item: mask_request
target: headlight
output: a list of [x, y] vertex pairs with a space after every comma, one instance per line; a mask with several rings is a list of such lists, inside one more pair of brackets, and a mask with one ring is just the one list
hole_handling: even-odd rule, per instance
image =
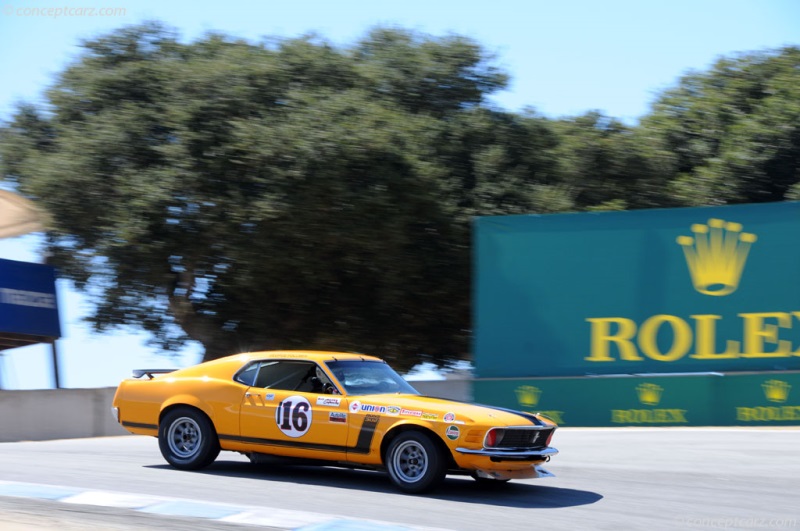
[[504, 437], [505, 433], [505, 429], [495, 428], [491, 428], [487, 433], [484, 442], [484, 447], [495, 447], [500, 445]]

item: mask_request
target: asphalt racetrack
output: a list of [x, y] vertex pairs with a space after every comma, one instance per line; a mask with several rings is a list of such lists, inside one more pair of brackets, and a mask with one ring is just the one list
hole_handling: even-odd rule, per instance
[[200, 472], [182, 472], [165, 465], [154, 438], [137, 436], [0, 444], [0, 530], [9, 531], [43, 529], [195, 529], [300, 529], [312, 531], [439, 529], [462, 530], [614, 529], [800, 529], [800, 429], [699, 428], [559, 429], [552, 443], [562, 452], [545, 467], [557, 477], [485, 487], [466, 477], [448, 477], [442, 489], [422, 497], [397, 493], [383, 473], [330, 468], [251, 465], [244, 456], [223, 451], [214, 465]]

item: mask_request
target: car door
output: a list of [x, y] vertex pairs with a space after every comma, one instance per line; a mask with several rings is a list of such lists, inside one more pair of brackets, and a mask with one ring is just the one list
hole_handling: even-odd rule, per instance
[[319, 381], [319, 375], [325, 375], [316, 363], [306, 360], [282, 360], [270, 359], [257, 362], [254, 368], [249, 367], [243, 372], [253, 371], [254, 378], [244, 397], [240, 412], [240, 425], [241, 441], [257, 452], [298, 457], [338, 460], [345, 460], [348, 432], [348, 412], [346, 400], [340, 395], [324, 393]]

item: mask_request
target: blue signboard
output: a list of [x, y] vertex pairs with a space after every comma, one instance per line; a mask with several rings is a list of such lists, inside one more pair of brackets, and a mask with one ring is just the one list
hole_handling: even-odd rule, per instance
[[60, 325], [55, 287], [55, 268], [45, 265], [0, 259], [0, 333], [5, 333], [56, 338], [61, 336]]

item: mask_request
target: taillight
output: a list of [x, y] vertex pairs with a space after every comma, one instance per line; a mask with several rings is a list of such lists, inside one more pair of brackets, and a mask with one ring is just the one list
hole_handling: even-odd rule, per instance
[[549, 435], [548, 436], [546, 441], [545, 446], [550, 446], [551, 441], [553, 436], [555, 432], [555, 429], [554, 429], [552, 430], [551, 430]]

